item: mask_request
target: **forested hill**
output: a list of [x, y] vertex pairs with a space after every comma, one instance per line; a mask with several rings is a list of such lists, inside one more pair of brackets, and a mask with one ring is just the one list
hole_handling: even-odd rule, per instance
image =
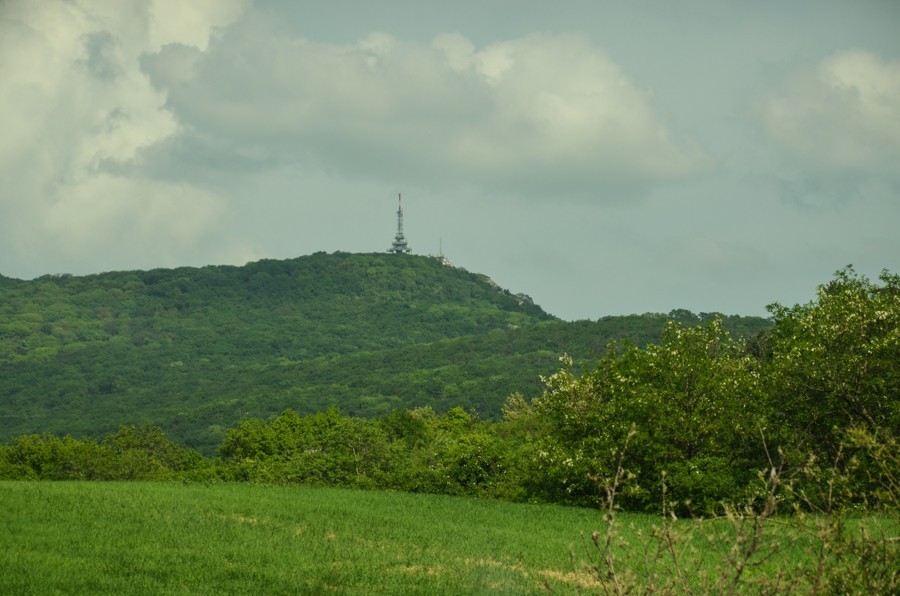
[[125, 340], [135, 346], [167, 346], [177, 350], [189, 345], [192, 354], [211, 359], [269, 357], [273, 351], [291, 359], [401, 346], [553, 318], [538, 307], [497, 288], [488, 278], [443, 265], [434, 257], [319, 253], [291, 260], [263, 260], [241, 267], [219, 266], [107, 273], [82, 277], [46, 276], [30, 282], [2, 279], [4, 332], [0, 339], [4, 357], [31, 358], [57, 354], [63, 347], [83, 348], [93, 343]]
[[[177, 441], [209, 451], [220, 443], [224, 429], [245, 416], [266, 417], [288, 408], [310, 413], [335, 404], [348, 414], [373, 416], [393, 408], [431, 405], [440, 411], [459, 405], [488, 416], [496, 415], [508, 393], [538, 391], [538, 376], [554, 371], [562, 351], [581, 359], [599, 355], [611, 338], [626, 337], [640, 344], [659, 337], [665, 316], [608, 317], [595, 322], [566, 323], [555, 319], [525, 297], [501, 289], [487, 277], [442, 264], [437, 258], [406, 255], [319, 253], [291, 260], [265, 260], [238, 267], [223, 266], [109, 273], [81, 277], [48, 275], [29, 282], [0, 276], [0, 440], [27, 433], [46, 432], [100, 436], [128, 423], [152, 422], [163, 426]], [[728, 317], [725, 325], [746, 336], [767, 325], [764, 319]], [[671, 314], [689, 323], [700, 318], [682, 310]]]

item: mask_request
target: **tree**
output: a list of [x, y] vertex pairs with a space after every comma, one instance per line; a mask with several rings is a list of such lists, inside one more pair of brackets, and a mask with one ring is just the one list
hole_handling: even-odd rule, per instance
[[782, 423], [795, 431], [795, 440], [833, 454], [840, 444], [840, 430], [860, 425], [871, 430], [878, 428], [896, 433], [900, 420], [900, 282], [900, 276], [885, 271], [880, 275], [881, 285], [875, 284], [849, 267], [835, 273], [833, 281], [819, 287], [816, 301], [788, 308], [775, 303], [769, 307], [775, 323], [769, 341], [773, 353], [768, 374], [770, 408]]
[[248, 420], [228, 431], [219, 452], [237, 469], [235, 476], [240, 479], [297, 483], [317, 483], [348, 486], [373, 486], [375, 479], [389, 465], [386, 433], [377, 422], [342, 416], [337, 408], [333, 407], [322, 413], [300, 417], [294, 410], [287, 410], [267, 423], [257, 419]]
[[736, 497], [752, 477], [753, 464], [761, 455], [756, 438], [764, 420], [758, 372], [754, 368], [755, 361], [744, 353], [742, 345], [731, 340], [718, 318], [691, 327], [670, 321], [660, 343], [641, 348], [630, 345], [612, 345], [595, 370], [577, 377], [572, 373], [570, 360], [566, 360], [566, 367], [545, 380], [546, 390], [534, 403], [536, 411], [552, 420], [554, 429], [539, 451], [547, 475], [557, 483], [557, 495], [578, 502], [598, 497], [596, 479], [610, 476], [618, 465], [617, 454], [633, 427], [637, 430], [624, 463], [635, 479], [630, 498], [630, 505], [657, 507], [661, 473], [669, 472], [671, 497], [713, 509], [719, 500]]
[[157, 426], [147, 424], [139, 426], [123, 426], [117, 432], [105, 438], [100, 445], [104, 455], [102, 459], [106, 464], [105, 469], [102, 473], [105, 479], [147, 480], [171, 477], [177, 472], [188, 470], [201, 459], [200, 454], [184, 448], [168, 439], [164, 431]]

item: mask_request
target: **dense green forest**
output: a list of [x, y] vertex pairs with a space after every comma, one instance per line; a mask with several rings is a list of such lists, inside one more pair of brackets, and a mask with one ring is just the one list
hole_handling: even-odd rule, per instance
[[[554, 373], [564, 352], [580, 364], [597, 360], [612, 339], [627, 339], [639, 346], [659, 340], [667, 319], [694, 326], [715, 318], [714, 314], [696, 315], [685, 310], [574, 322], [559, 321], [523, 296], [504, 291], [485, 276], [443, 265], [439, 259], [407, 255], [319, 253], [291, 260], [264, 260], [241, 267], [220, 266], [109, 273], [80, 277], [61, 275], [26, 281], [0, 278], [0, 440], [34, 432], [100, 438], [125, 425], [154, 423], [179, 443], [213, 455], [230, 427], [247, 418], [268, 418], [290, 408], [302, 415], [318, 413], [336, 405], [345, 416], [378, 417], [398, 408], [431, 407], [438, 415], [456, 407], [486, 419], [498, 418], [508, 394], [541, 392], [540, 376]], [[738, 337], [752, 337], [771, 324], [763, 318], [728, 316], [723, 325]]]
[[237, 480], [270, 483], [308, 483], [587, 505], [600, 503], [612, 477], [618, 488], [617, 507], [657, 512], [661, 506], [696, 513], [719, 511], [727, 503], [773, 499], [773, 477], [794, 487], [777, 495], [779, 503], [820, 509], [836, 502], [859, 507], [887, 507], [896, 514], [900, 491], [897, 437], [900, 418], [900, 276], [884, 272], [877, 284], [847, 268], [819, 288], [815, 301], [791, 307], [771, 305], [772, 327], [747, 339], [730, 334], [719, 317], [666, 324], [659, 340], [640, 345], [627, 341], [616, 342], [580, 368], [566, 355], [554, 373], [541, 378], [542, 391], [508, 395], [498, 419], [487, 419], [456, 405], [440, 413], [430, 406], [396, 409], [371, 419], [351, 416], [335, 407], [308, 415], [288, 408], [276, 416], [245, 418], [227, 428], [214, 459], [171, 441], [163, 430], [153, 425], [124, 426], [101, 441], [44, 434], [20, 435], [0, 448], [0, 478]]

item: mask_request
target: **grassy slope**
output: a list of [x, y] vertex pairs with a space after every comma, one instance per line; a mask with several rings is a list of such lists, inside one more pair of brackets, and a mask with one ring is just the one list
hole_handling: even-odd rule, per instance
[[599, 520], [598, 512], [550, 506], [534, 506], [436, 496], [365, 492], [329, 489], [263, 487], [243, 484], [210, 486], [151, 483], [0, 483], [0, 504], [3, 547], [0, 551], [0, 593], [10, 594], [67, 592], [74, 593], [286, 593], [331, 591], [397, 593], [540, 593], [544, 581], [566, 592], [588, 579], [574, 572], [568, 555], [581, 530], [589, 532]]
[[[600, 529], [599, 542], [604, 542], [604, 518], [597, 510], [518, 504], [443, 496], [241, 484], [200, 485], [168, 483], [0, 482], [0, 594], [90, 593], [405, 593], [546, 593], [578, 593], [602, 591], [587, 563], [592, 554], [591, 531]], [[741, 576], [743, 590], [760, 591], [762, 582], [778, 592], [807, 592], [818, 555], [817, 533], [777, 522], [770, 524], [757, 553]], [[643, 514], [619, 514], [614, 542], [617, 577], [633, 587], [647, 588], [648, 577], [652, 577], [657, 590], [681, 592], [666, 544], [652, 540], [660, 519]], [[734, 551], [734, 526], [726, 520], [699, 523], [685, 519], [674, 523], [672, 547], [679, 553], [679, 568], [695, 589], [707, 590], [718, 584]], [[896, 537], [896, 515], [850, 520], [852, 527]]]

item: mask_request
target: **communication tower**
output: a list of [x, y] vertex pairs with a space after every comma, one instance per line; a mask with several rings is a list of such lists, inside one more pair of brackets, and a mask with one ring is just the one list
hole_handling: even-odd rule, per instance
[[403, 215], [401, 195], [398, 193], [397, 229], [396, 235], [392, 245], [388, 250], [389, 253], [401, 254], [410, 253], [411, 249], [407, 243], [403, 231]]

